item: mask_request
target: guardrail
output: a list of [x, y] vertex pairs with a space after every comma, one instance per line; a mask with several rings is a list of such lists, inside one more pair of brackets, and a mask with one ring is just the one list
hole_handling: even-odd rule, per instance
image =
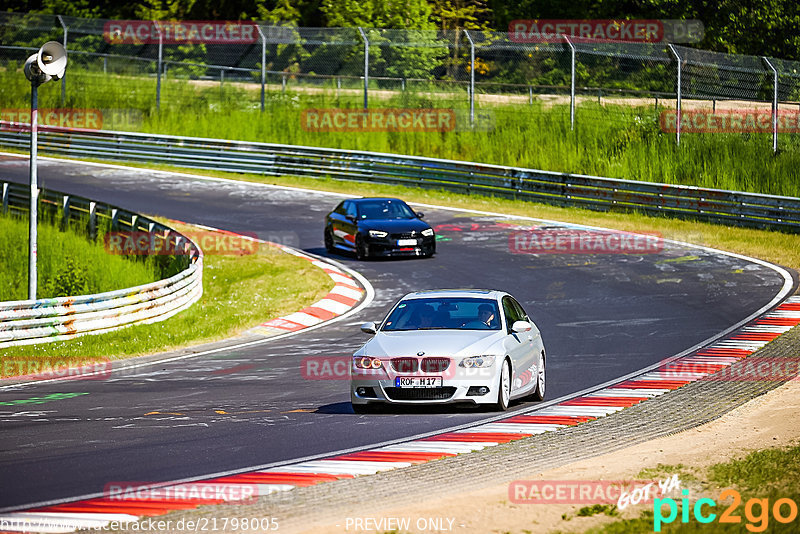
[[[60, 218], [61, 225], [85, 225], [89, 234], [94, 238], [99, 224], [114, 230], [149, 232], [156, 239], [171, 239], [175, 250], [185, 252], [186, 264], [182, 271], [168, 278], [144, 285], [97, 294], [43, 299], [0, 302], [0, 348], [69, 339], [80, 335], [103, 333], [129, 325], [162, 321], [187, 308], [202, 296], [203, 252], [190, 240], [175, 230], [141, 215], [106, 204], [89, 200], [81, 197], [43, 190], [39, 197], [42, 208], [50, 206]], [[2, 181], [2, 213], [28, 212], [30, 193], [29, 187]]]
[[[437, 188], [469, 193], [485, 194], [548, 203], [563, 206], [578, 206], [599, 210], [626, 209], [745, 226], [777, 228], [792, 231], [800, 231], [800, 198], [626, 180], [430, 158], [359, 151], [125, 132], [81, 130], [40, 126], [39, 151], [55, 155], [116, 161], [169, 164], [187, 168], [273, 175], [293, 175], [365, 181]], [[0, 121], [0, 145], [27, 151], [29, 140], [25, 125]]]

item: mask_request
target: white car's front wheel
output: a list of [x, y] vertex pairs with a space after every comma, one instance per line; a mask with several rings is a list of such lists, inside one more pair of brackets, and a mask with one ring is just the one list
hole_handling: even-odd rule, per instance
[[545, 387], [546, 383], [545, 376], [545, 354], [541, 352], [537, 368], [536, 385], [534, 391], [531, 396], [532, 400], [541, 401], [545, 398]]
[[505, 359], [502, 364], [503, 366], [500, 375], [497, 394], [497, 400], [494, 406], [497, 411], [505, 411], [508, 409], [511, 392], [511, 376], [510, 363]]

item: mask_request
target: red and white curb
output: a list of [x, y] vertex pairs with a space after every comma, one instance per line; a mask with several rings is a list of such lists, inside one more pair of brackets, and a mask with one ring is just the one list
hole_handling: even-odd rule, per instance
[[[597, 419], [702, 379], [707, 378], [750, 355], [800, 323], [800, 297], [792, 297], [774, 309], [753, 320], [722, 339], [692, 353], [635, 376], [626, 378], [597, 390], [539, 409], [467, 428], [385, 446], [251, 472], [205, 479], [193, 483], [256, 487], [258, 496], [334, 480], [373, 474], [470, 452]], [[147, 499], [127, 498], [120, 500], [104, 497], [43, 507], [0, 515], [0, 529], [7, 531], [68, 532], [82, 528], [106, 528], [114, 521], [131, 523], [146, 517], [157, 516], [173, 511], [223, 503], [221, 499], [208, 498], [180, 499]]]
[[245, 334], [256, 334], [264, 336], [273, 336], [301, 330], [330, 320], [349, 312], [363, 299], [365, 291], [350, 274], [329, 262], [324, 261], [287, 246], [203, 225], [192, 225], [207, 230], [235, 236], [280, 249], [284, 252], [308, 261], [316, 267], [322, 269], [335, 283], [334, 287], [325, 297], [303, 309], [285, 316], [272, 319], [246, 331]]

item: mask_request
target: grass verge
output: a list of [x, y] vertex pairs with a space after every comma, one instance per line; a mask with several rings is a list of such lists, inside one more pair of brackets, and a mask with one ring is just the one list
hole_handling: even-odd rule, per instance
[[[300, 309], [324, 296], [333, 286], [332, 280], [322, 271], [307, 261], [285, 253], [273, 247], [262, 246], [257, 254], [245, 255], [208, 255], [204, 257], [203, 297], [188, 309], [164, 321], [148, 325], [136, 325], [106, 334], [82, 336], [68, 341], [48, 343], [26, 347], [14, 347], [3, 350], [3, 358], [16, 361], [47, 362], [67, 359], [71, 362], [88, 361], [105, 358], [116, 359], [159, 352], [231, 337], [266, 320]], [[13, 368], [10, 372], [3, 368], [3, 376], [18, 374]], [[170, 222], [170, 226], [185, 230], [189, 227]]]
[[[91, 242], [73, 229], [62, 229], [41, 221], [38, 225], [37, 254], [37, 298], [47, 298], [99, 293], [147, 284], [161, 278], [161, 270], [154, 260], [149, 258], [144, 261], [135, 261], [119, 256], [109, 255], [101, 242]], [[0, 287], [0, 301], [24, 300], [28, 298], [28, 220], [11, 216], [0, 216], [0, 279], [3, 283]]]

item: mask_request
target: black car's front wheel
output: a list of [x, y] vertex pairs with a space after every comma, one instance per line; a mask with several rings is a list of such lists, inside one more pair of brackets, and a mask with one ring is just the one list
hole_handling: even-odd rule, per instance
[[356, 255], [359, 260], [365, 260], [369, 258], [369, 247], [368, 245], [360, 234], [356, 236], [355, 245], [355, 251]]
[[330, 228], [326, 228], [324, 232], [324, 243], [325, 249], [329, 252], [333, 252], [334, 249], [333, 238]]

